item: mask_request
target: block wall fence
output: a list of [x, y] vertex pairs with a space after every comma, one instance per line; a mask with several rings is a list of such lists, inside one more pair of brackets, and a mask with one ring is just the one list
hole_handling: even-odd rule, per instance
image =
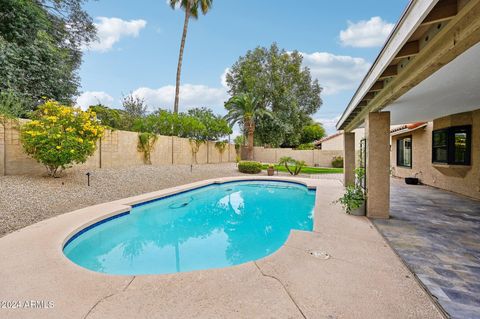
[[[332, 167], [331, 163], [334, 157], [339, 156], [343, 156], [343, 150], [296, 150], [289, 148], [274, 148], [254, 147], [254, 154], [253, 156], [255, 161], [267, 163], [278, 163], [281, 157], [291, 157], [296, 160], [303, 161], [309, 166]], [[246, 151], [245, 148], [242, 152], [242, 156], [246, 155]]]
[[[137, 150], [138, 140], [138, 133], [118, 130], [107, 130], [97, 144], [97, 148], [94, 154], [83, 164], [75, 165], [76, 168], [119, 168], [144, 165], [143, 154]], [[45, 173], [45, 167], [27, 155], [23, 150], [18, 129], [18, 124], [6, 122], [5, 126], [0, 123], [0, 175], [19, 175], [32, 174], [36, 175]], [[151, 153], [151, 161], [154, 166], [178, 164], [196, 164], [192, 155], [189, 139], [167, 136], [159, 136]], [[215, 142], [209, 142], [201, 145], [196, 157], [198, 164], [236, 162], [235, 146], [229, 143], [222, 155], [215, 146]]]
[[[215, 142], [202, 143], [196, 157], [196, 164], [192, 155], [189, 139], [169, 136], [159, 136], [151, 153], [151, 161], [153, 166], [170, 165], [210, 164], [231, 162], [235, 162], [237, 155], [234, 144], [228, 144], [222, 155], [215, 146]], [[137, 150], [138, 134], [134, 132], [115, 130], [107, 130], [97, 144], [97, 148], [94, 154], [83, 164], [75, 165], [76, 168], [120, 168], [144, 165], [143, 154]], [[21, 144], [18, 126], [27, 121], [20, 119], [20, 123], [10, 122], [4, 125], [0, 124], [0, 175], [36, 175], [45, 173], [45, 167], [34, 160], [25, 153]], [[331, 162], [334, 156], [342, 156], [342, 151], [302, 150], [254, 147], [254, 160], [266, 163], [277, 163], [282, 156], [290, 156], [297, 160], [303, 160], [310, 166], [331, 167]]]

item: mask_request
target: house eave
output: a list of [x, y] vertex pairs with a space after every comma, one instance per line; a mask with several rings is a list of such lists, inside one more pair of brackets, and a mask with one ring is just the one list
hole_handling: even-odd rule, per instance
[[336, 125], [337, 130], [341, 130], [345, 129], [347, 119], [357, 108], [363, 98], [380, 77], [385, 70], [390, 64], [398, 53], [435, 5], [437, 4], [438, 0], [412, 0], [407, 7], [377, 57], [350, 101]]

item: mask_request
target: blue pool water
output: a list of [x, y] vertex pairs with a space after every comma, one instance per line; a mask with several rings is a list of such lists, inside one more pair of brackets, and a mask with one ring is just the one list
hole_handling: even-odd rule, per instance
[[302, 185], [284, 182], [260, 181], [245, 181], [208, 186], [136, 206], [129, 213], [97, 225], [79, 234], [64, 247], [64, 254], [75, 263], [88, 269], [102, 273], [131, 275], [142, 274], [162, 274], [231, 266], [258, 259], [273, 253], [283, 245], [292, 229], [312, 231], [313, 225], [313, 212], [315, 192]]

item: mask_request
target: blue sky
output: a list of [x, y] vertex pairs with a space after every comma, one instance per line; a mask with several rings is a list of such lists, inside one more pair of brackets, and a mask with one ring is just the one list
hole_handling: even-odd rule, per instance
[[[190, 22], [184, 58], [180, 110], [198, 106], [209, 106], [218, 113], [224, 113], [223, 103], [228, 97], [222, 78], [224, 73], [239, 57], [257, 46], [269, 46], [273, 41], [288, 51], [299, 50], [304, 56], [304, 64], [312, 69], [312, 73], [325, 89], [322, 95], [323, 105], [314, 118], [324, 123], [329, 133], [334, 132], [334, 123], [349, 101], [359, 83], [378, 53], [385, 39], [407, 4], [407, 0], [322, 1], [314, 0], [214, 0], [214, 6], [208, 14]], [[85, 49], [84, 60], [80, 72], [82, 94], [77, 101], [80, 106], [85, 107], [98, 101], [113, 107], [119, 107], [122, 94], [134, 93], [145, 98], [150, 107], [170, 109], [173, 103], [173, 95], [179, 47], [184, 15], [181, 10], [172, 10], [164, 0], [144, 0], [138, 1], [100, 0], [88, 2], [85, 7], [96, 23], [99, 31], [99, 41]]]

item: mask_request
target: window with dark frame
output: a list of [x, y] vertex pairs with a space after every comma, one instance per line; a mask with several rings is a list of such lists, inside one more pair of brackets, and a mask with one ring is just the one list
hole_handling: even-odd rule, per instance
[[399, 166], [411, 168], [412, 166], [412, 136], [406, 136], [408, 137], [404, 137], [397, 139], [397, 166]]
[[433, 131], [432, 138], [432, 163], [439, 163], [455, 165], [471, 165], [471, 125], [468, 126], [456, 126]]

